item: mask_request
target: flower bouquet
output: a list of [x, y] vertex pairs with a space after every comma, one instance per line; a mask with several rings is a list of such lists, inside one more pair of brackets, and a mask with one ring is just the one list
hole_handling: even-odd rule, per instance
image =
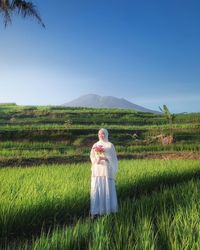
[[101, 145], [96, 145], [94, 148], [96, 154], [100, 157], [102, 157], [100, 156], [104, 157], [104, 154], [105, 150], [103, 146]]

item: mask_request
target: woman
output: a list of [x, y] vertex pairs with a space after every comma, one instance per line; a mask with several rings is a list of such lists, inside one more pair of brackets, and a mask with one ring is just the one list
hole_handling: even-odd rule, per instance
[[115, 186], [115, 178], [118, 168], [118, 162], [116, 152], [113, 144], [108, 141], [108, 130], [101, 128], [98, 133], [99, 141], [94, 144], [92, 148], [90, 154], [90, 158], [92, 163], [91, 190], [91, 203], [90, 211], [92, 219], [98, 215], [108, 214], [112, 212], [117, 212], [118, 208], [116, 191]]

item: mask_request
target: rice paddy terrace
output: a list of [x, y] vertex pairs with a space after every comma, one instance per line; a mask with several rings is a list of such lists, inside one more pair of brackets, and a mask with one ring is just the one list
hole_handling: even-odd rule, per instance
[[[200, 180], [199, 147], [200, 133], [200, 113], [186, 114], [177, 114], [171, 126], [164, 116], [127, 110], [74, 108], [43, 106], [19, 106], [12, 104], [8, 105], [0, 105], [0, 238], [0, 249], [5, 250], [100, 250], [145, 250], [149, 249], [156, 250], [200, 250]], [[119, 159], [119, 170], [116, 180], [116, 186], [119, 205], [119, 213], [103, 216], [94, 221], [89, 218], [91, 164], [88, 159], [91, 146], [97, 139], [97, 132], [100, 127], [107, 127], [110, 133], [110, 139], [115, 145]], [[163, 144], [161, 138], [166, 138], [173, 135], [173, 144]]]
[[[89, 152], [92, 145], [97, 139], [97, 132], [100, 127], [106, 127], [109, 131], [110, 135], [109, 139], [115, 144], [119, 159], [152, 158], [199, 158], [200, 142], [200, 113], [182, 114], [177, 114], [171, 127], [163, 114], [158, 115], [149, 113], [137, 112], [131, 110], [115, 109], [70, 108], [59, 106], [19, 106], [11, 104], [9, 105], [0, 105], [0, 166], [37, 165], [44, 163], [68, 163], [89, 161]], [[173, 133], [174, 142], [171, 144], [162, 145], [159, 140], [159, 136], [166, 136]]]

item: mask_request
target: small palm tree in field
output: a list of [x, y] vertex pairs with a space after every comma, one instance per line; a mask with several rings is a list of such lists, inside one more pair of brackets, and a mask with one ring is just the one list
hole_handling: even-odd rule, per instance
[[[165, 143], [167, 144], [168, 144], [172, 143], [174, 140], [173, 136], [173, 132], [172, 125], [175, 118], [175, 114], [173, 114], [171, 113], [166, 105], [163, 105], [163, 108], [159, 107], [159, 108], [165, 117], [170, 126], [170, 136], [169, 134], [168, 138], [164, 139], [166, 138], [163, 138], [163, 142], [168, 139], [168, 140], [170, 143]], [[166, 144], [164, 143], [162, 143], [164, 144]]]
[[170, 125], [171, 124], [172, 124], [175, 118], [175, 114], [173, 114], [171, 113], [166, 105], [163, 105], [163, 108], [159, 107], [159, 108], [166, 118]]
[[4, 21], [5, 28], [9, 23], [12, 23], [12, 21], [11, 17], [13, 13], [20, 15], [24, 18], [28, 17], [26, 16], [34, 17], [38, 22], [38, 23], [42, 25], [42, 27], [46, 27], [45, 26], [37, 10], [35, 5], [30, 1], [20, 0], [0, 0], [0, 13], [3, 15]]

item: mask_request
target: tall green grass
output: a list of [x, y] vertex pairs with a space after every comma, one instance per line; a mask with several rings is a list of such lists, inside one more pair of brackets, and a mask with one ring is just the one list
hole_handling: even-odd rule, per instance
[[116, 181], [117, 194], [120, 206], [117, 214], [103, 217], [93, 222], [89, 219], [90, 164], [64, 165], [45, 166], [37, 168], [0, 169], [0, 230], [2, 245], [6, 245], [6, 249], [189, 249], [196, 249], [200, 246], [199, 231], [199, 215], [200, 209], [199, 200], [200, 196], [199, 191], [200, 185], [199, 181], [200, 171], [199, 161], [193, 160], [185, 161], [181, 160], [163, 161], [157, 160], [129, 161], [120, 161], [119, 171]]
[[[108, 123], [102, 121], [102, 123], [92, 123], [84, 125], [82, 124], [73, 124], [67, 127], [66, 126], [63, 121], [63, 124], [30, 124], [24, 124], [26, 125], [18, 124], [20, 125], [12, 124], [0, 125], [0, 131], [16, 131], [29, 130], [27, 131], [34, 130], [55, 130], [60, 129], [64, 130], [75, 129], [98, 129], [103, 126], [105, 126], [110, 129], [132, 130], [149, 129], [157, 131], [160, 130], [160, 132], [171, 129], [169, 128], [176, 129], [198, 129], [199, 131], [200, 125], [199, 123], [194, 123], [188, 124], [189, 123], [172, 124], [174, 125], [165, 124], [157, 125], [159, 124], [149, 125], [144, 125], [142, 124], [138, 125], [134, 125], [114, 124], [106, 124]], [[149, 132], [152, 133], [152, 131]]]
[[[85, 156], [89, 154], [90, 148], [79, 147], [66, 145], [59, 147], [59, 145], [52, 145], [52, 148], [50, 145], [46, 148], [39, 145], [34, 144], [32, 149], [30, 144], [26, 149], [26, 143], [23, 147], [23, 144], [18, 144], [19, 148], [15, 147], [6, 148], [0, 149], [0, 162], [7, 158], [11, 159], [20, 158], [20, 157], [25, 158], [39, 158], [37, 157], [44, 158], [48, 157], [71, 156]], [[200, 145], [197, 143], [188, 144], [184, 144], [180, 143], [181, 144], [167, 145], [163, 145], [159, 144], [142, 146], [137, 145], [131, 146], [116, 146], [116, 151], [117, 149], [118, 154], [125, 156], [127, 155], [148, 152], [172, 152], [195, 151], [200, 151]]]

